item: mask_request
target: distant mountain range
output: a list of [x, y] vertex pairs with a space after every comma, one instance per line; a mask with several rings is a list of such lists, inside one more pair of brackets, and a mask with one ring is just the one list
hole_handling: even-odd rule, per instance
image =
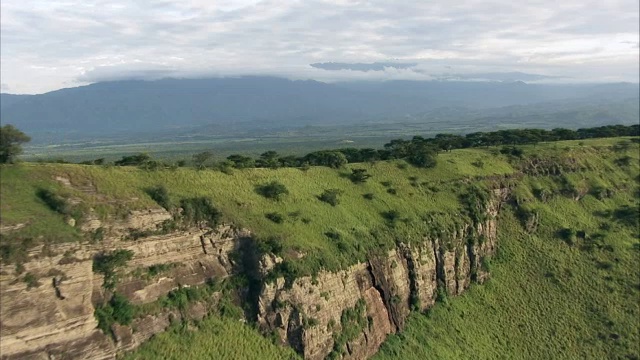
[[[154, 81], [115, 81], [59, 90], [39, 95], [22, 95], [2, 94], [0, 100], [0, 118], [3, 123], [11, 123], [30, 134], [36, 142], [54, 142], [62, 140], [140, 134], [151, 137], [156, 133], [178, 132], [185, 133], [206, 127], [222, 133], [243, 131], [263, 132], [300, 128], [306, 126], [341, 126], [366, 123], [391, 123], [403, 121], [429, 121], [436, 116], [442, 121], [483, 119], [484, 123], [494, 117], [505, 123], [505, 117], [515, 120], [540, 116], [555, 118], [557, 112], [574, 120], [576, 114], [588, 110], [589, 116], [580, 113], [578, 117], [589, 118], [601, 107], [606, 114], [594, 117], [626, 123], [638, 120], [638, 85], [625, 83], [592, 85], [545, 85], [520, 82], [404, 81], [323, 83], [316, 81], [298, 81], [269, 77], [240, 77], [205, 79], [166, 79]], [[568, 120], [567, 128], [581, 125]], [[557, 126], [564, 126], [560, 115]]]

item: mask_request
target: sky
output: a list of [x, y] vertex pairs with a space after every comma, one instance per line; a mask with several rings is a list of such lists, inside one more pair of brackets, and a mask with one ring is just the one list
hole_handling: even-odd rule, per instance
[[524, 73], [528, 81], [561, 82], [639, 82], [639, 0], [536, 0], [524, 1], [502, 0], [485, 1], [471, 0], [392, 1], [302, 0], [236, 0], [127, 1], [111, 0], [2, 0], [0, 4], [0, 80], [2, 93], [39, 93], [101, 81], [125, 79], [156, 79], [166, 77], [204, 77], [250, 75], [270, 75], [323, 81], [408, 79], [412, 80], [461, 79], [472, 81], [482, 79], [497, 80], [510, 78], [506, 73]]

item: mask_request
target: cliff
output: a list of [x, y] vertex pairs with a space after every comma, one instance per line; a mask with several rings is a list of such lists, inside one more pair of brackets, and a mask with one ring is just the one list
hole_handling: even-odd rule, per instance
[[[484, 259], [494, 254], [496, 247], [496, 218], [500, 207], [507, 194], [506, 190], [496, 190], [487, 210], [488, 219], [481, 223], [466, 225], [444, 238], [425, 238], [420, 240], [399, 242], [396, 248], [381, 256], [373, 256], [367, 262], [355, 264], [348, 269], [337, 272], [322, 272], [317, 275], [298, 278], [288, 287], [284, 277], [265, 285], [259, 297], [258, 322], [264, 332], [274, 332], [283, 344], [291, 346], [306, 359], [321, 359], [341, 356], [346, 359], [364, 359], [374, 354], [388, 334], [403, 330], [405, 320], [411, 310], [424, 311], [433, 306], [439, 293], [454, 296], [461, 294], [474, 281], [482, 284], [489, 275], [482, 265]], [[262, 262], [265, 269], [275, 262], [266, 257]]]
[[[100, 244], [61, 244], [31, 249], [19, 272], [14, 265], [1, 265], [0, 270], [0, 284], [2, 303], [0, 315], [2, 343], [2, 359], [38, 359], [42, 358], [101, 359], [114, 358], [119, 351], [131, 349], [169, 326], [171, 318], [191, 317], [202, 318], [207, 312], [203, 304], [193, 304], [186, 313], [168, 310], [135, 319], [130, 326], [112, 325], [113, 339], [97, 328], [98, 324], [94, 316], [95, 306], [101, 303], [113, 292], [124, 294], [133, 304], [140, 305], [152, 303], [162, 296], [179, 287], [197, 286], [212, 278], [217, 279], [227, 277], [233, 270], [233, 262], [229, 257], [241, 237], [248, 236], [247, 232], [223, 226], [214, 229], [192, 229], [130, 241], [122, 239], [123, 229], [152, 229], [171, 216], [164, 210], [151, 210], [144, 213], [134, 212], [123, 222], [115, 222], [104, 231], [108, 234]], [[132, 250], [134, 256], [120, 271], [120, 277], [116, 287], [111, 291], [103, 287], [103, 275], [91, 271], [96, 254], [106, 253], [116, 249]], [[160, 264], [165, 264], [160, 274], [148, 275], [148, 268]], [[20, 280], [22, 271], [32, 275], [30, 284]]]
[[[221, 279], [242, 271], [231, 255], [251, 238], [251, 232], [221, 225], [215, 229], [195, 228], [158, 235], [144, 236], [134, 241], [129, 238], [131, 231], [154, 233], [172, 215], [161, 209], [131, 212], [126, 219], [108, 222], [90, 218], [83, 223], [83, 231], [91, 232], [101, 228], [105, 238], [98, 243], [72, 243], [31, 248], [21, 270], [11, 264], [0, 267], [2, 342], [2, 359], [76, 358], [93, 359], [112, 359], [120, 352], [133, 349], [157, 333], [163, 331], [178, 318], [200, 319], [211, 311], [211, 304], [196, 301], [185, 311], [164, 309], [136, 318], [127, 326], [112, 323], [109, 335], [100, 330], [93, 312], [114, 293], [122, 294], [134, 305], [152, 304], [175, 289], [202, 285], [210, 279]], [[459, 295], [473, 281], [482, 282], [488, 276], [481, 264], [483, 258], [494, 253], [496, 242], [496, 217], [503, 194], [498, 191], [489, 206], [488, 219], [482, 223], [465, 225], [445, 238], [429, 238], [400, 242], [383, 256], [378, 255], [338, 272], [323, 271], [313, 277], [307, 276], [296, 279], [289, 288], [282, 277], [262, 286], [257, 302], [257, 321], [264, 333], [275, 332], [282, 343], [292, 347], [307, 359], [321, 359], [332, 353], [352, 359], [364, 359], [374, 354], [387, 335], [401, 330], [411, 309], [423, 311], [435, 304], [439, 286], [448, 295]], [[92, 270], [95, 257], [117, 249], [132, 251], [133, 257], [120, 271], [115, 289], [105, 289], [103, 275]], [[281, 259], [268, 253], [256, 264], [264, 275]], [[31, 274], [36, 283], [20, 281], [23, 273]], [[150, 276], [147, 270], [159, 265], [163, 270]]]

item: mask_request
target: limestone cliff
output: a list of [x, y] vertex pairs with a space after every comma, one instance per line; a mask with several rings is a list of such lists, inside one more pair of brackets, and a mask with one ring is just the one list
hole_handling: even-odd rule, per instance
[[[132, 303], [138, 305], [149, 304], [181, 286], [198, 286], [213, 278], [220, 279], [247, 269], [247, 264], [236, 264], [231, 253], [245, 251], [252, 233], [226, 225], [212, 229], [196, 227], [162, 234], [158, 230], [172, 215], [161, 209], [132, 212], [125, 220], [101, 221], [90, 216], [81, 224], [83, 231], [104, 233], [104, 239], [90, 243], [59, 244], [31, 249], [22, 269], [4, 263], [0, 268], [0, 295], [2, 299], [0, 317], [1, 359], [114, 359], [118, 353], [133, 349], [157, 333], [165, 330], [173, 319], [204, 317], [210, 310], [206, 303], [192, 303], [186, 311], [163, 310], [135, 319], [130, 326], [112, 325], [110, 335], [100, 331], [94, 313], [97, 304], [101, 304], [115, 292], [124, 295]], [[270, 283], [260, 283], [258, 297], [246, 297], [257, 310], [257, 321], [262, 331], [275, 333], [282, 343], [292, 347], [307, 359], [322, 359], [329, 356], [351, 359], [364, 359], [374, 354], [388, 335], [402, 330], [410, 311], [424, 311], [433, 306], [439, 293], [454, 296], [463, 292], [473, 281], [482, 282], [489, 276], [482, 264], [484, 258], [493, 254], [496, 248], [496, 216], [506, 195], [505, 191], [496, 191], [486, 210], [486, 220], [461, 226], [447, 235], [398, 241], [396, 247], [383, 254], [372, 255], [367, 262], [354, 264], [347, 269], [298, 278], [288, 285], [282, 277]], [[94, 257], [116, 249], [129, 250], [135, 255], [121, 270], [115, 289], [105, 289], [103, 275], [93, 271]], [[251, 267], [263, 275], [282, 259], [272, 254], [264, 254], [261, 259], [252, 259]], [[136, 240], [131, 238], [131, 231], [146, 232]], [[149, 269], [159, 265], [163, 271], [150, 274]], [[30, 274], [35, 281], [25, 281], [25, 273]]]
[[[322, 272], [315, 277], [297, 278], [289, 288], [282, 277], [264, 287], [259, 297], [258, 322], [264, 331], [275, 332], [283, 344], [291, 346], [307, 359], [323, 359], [328, 356], [341, 356], [347, 359], [363, 359], [375, 354], [388, 334], [402, 330], [406, 319], [412, 309], [425, 311], [434, 305], [439, 288], [448, 295], [455, 296], [461, 294], [473, 281], [481, 283], [489, 276], [482, 265], [483, 259], [494, 254], [496, 247], [496, 219], [500, 206], [506, 195], [505, 190], [497, 190], [487, 209], [487, 220], [477, 224], [468, 224], [457, 230], [447, 238], [426, 238], [416, 241], [401, 242], [384, 256], [372, 256], [366, 263], [359, 263], [339, 272]], [[348, 337], [344, 346], [337, 341], [345, 326], [353, 326], [345, 316], [345, 310], [357, 307], [359, 302], [364, 304], [363, 321], [356, 334]], [[268, 257], [263, 260], [263, 268], [275, 262]]]
[[[116, 342], [98, 329], [93, 307], [104, 299], [103, 276], [92, 271], [93, 258], [98, 254], [116, 249], [133, 250], [134, 257], [121, 272], [122, 276], [115, 290], [124, 295], [134, 304], [150, 303], [177, 287], [203, 284], [207, 279], [227, 277], [234, 267], [229, 255], [237, 246], [239, 238], [250, 234], [224, 225], [216, 229], [192, 229], [142, 238], [134, 241], [121, 239], [126, 229], [153, 229], [171, 215], [160, 210], [132, 213], [126, 220], [112, 223], [105, 231], [108, 235], [99, 244], [63, 244], [32, 249], [19, 274], [14, 264], [0, 267], [0, 294], [2, 301], [0, 316], [2, 359], [37, 359], [46, 358], [105, 359], [114, 358], [118, 351], [134, 348], [154, 334], [168, 328], [171, 317], [180, 318], [183, 314], [168, 311], [134, 320], [133, 324], [127, 327], [115, 325], [112, 329]], [[142, 275], [151, 265], [175, 264], [156, 276]], [[192, 317], [201, 318], [207, 312], [201, 305], [193, 304], [187, 313]], [[30, 284], [23, 282], [21, 273], [28, 273], [36, 280]]]

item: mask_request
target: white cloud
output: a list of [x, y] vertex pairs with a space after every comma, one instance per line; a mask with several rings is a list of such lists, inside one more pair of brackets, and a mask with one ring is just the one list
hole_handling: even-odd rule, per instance
[[[108, 0], [3, 0], [0, 6], [2, 80], [12, 91], [33, 93], [109, 79], [254, 74], [267, 74], [332, 81], [349, 78], [386, 79], [428, 79], [443, 73], [498, 72], [518, 71], [569, 78], [579, 81], [638, 81], [639, 50], [638, 45], [639, 12], [637, 0], [618, 0], [606, 1], [584, 0], [515, 2], [503, 0], [420, 1], [389, 2], [385, 0], [353, 1], [306, 0], [302, 1], [257, 0], [225, 1], [191, 0], [177, 2], [142, 0], [136, 1]], [[364, 73], [349, 70], [333, 71], [312, 68], [309, 64], [320, 62], [351, 62], [355, 63], [398, 62], [419, 63], [412, 69], [387, 68], [383, 71]]]

